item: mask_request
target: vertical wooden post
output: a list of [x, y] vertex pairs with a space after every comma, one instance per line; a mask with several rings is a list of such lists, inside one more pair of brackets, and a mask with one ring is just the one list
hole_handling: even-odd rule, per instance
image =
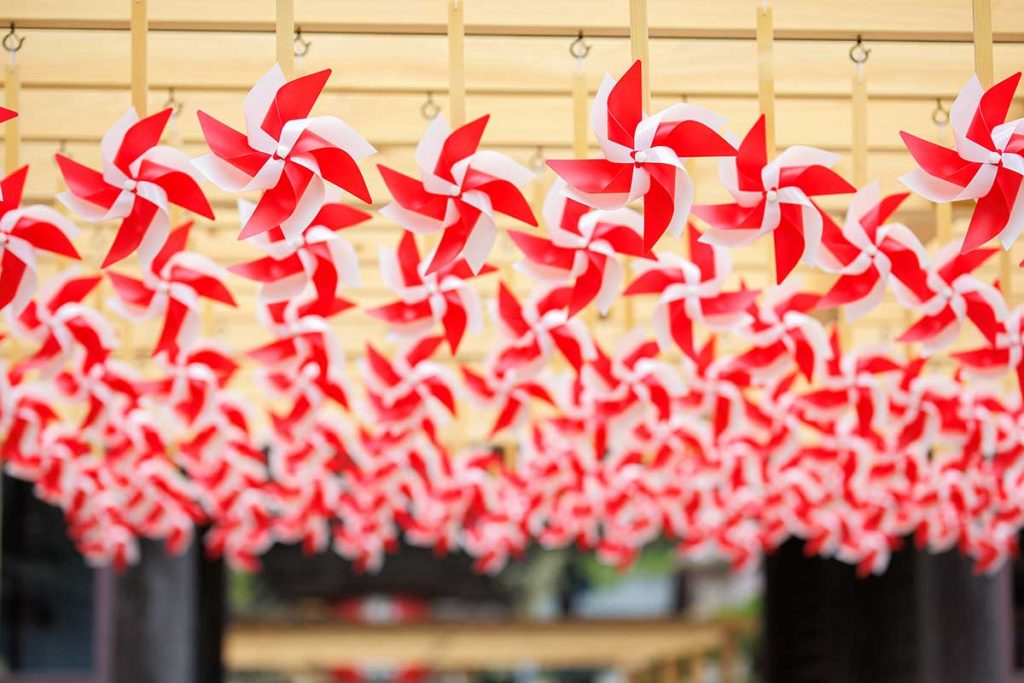
[[776, 153], [775, 98], [774, 77], [773, 42], [773, 15], [771, 6], [766, 3], [759, 5], [756, 10], [756, 34], [758, 66], [759, 100], [760, 113], [765, 117], [765, 125], [768, 159], [772, 159]]
[[573, 103], [573, 146], [574, 156], [578, 159], [585, 159], [588, 155], [588, 89], [585, 68], [585, 58], [577, 57], [572, 83]]
[[131, 4], [131, 65], [132, 103], [140, 118], [147, 116], [148, 80], [147, 32], [148, 28], [147, 0], [130, 0]]
[[[975, 70], [982, 87], [986, 89], [991, 88], [995, 83], [994, 70], [992, 13], [991, 0], [973, 0], [973, 20], [974, 42]], [[999, 278], [1006, 300], [1011, 303], [1013, 299], [1012, 277], [1014, 269], [1010, 251], [1005, 249], [1000, 251], [999, 266]]]
[[679, 666], [677, 660], [670, 658], [660, 663], [657, 670], [657, 677], [658, 683], [679, 683]]
[[[9, 174], [18, 168], [20, 145], [20, 115], [8, 121], [5, 125], [4, 135], [5, 139], [5, 161], [4, 166], [5, 174]], [[20, 68], [12, 51], [5, 69], [5, 106], [10, 109], [16, 111], [20, 110]]]
[[[774, 83], [773, 36], [773, 15], [771, 7], [766, 0], [761, 0], [756, 9], [756, 35], [758, 66], [758, 87], [760, 112], [764, 116], [767, 157], [770, 161], [776, 154], [775, 97]], [[774, 238], [774, 234], [769, 238], [764, 240], [764, 257], [770, 286], [776, 283]]]
[[466, 0], [448, 0], [448, 36], [449, 58], [449, 100], [450, 124], [453, 129], [463, 125], [466, 121], [465, 97], [464, 50], [464, 4]]
[[641, 68], [643, 88], [643, 109], [645, 113], [650, 113], [649, 44], [649, 35], [647, 5], [647, 0], [630, 0], [630, 30], [631, 54], [633, 61], [641, 60], [642, 64]]
[[868, 101], [865, 76], [862, 64], [857, 64], [852, 81], [852, 143], [853, 177], [854, 185], [859, 188], [866, 184], [868, 177], [867, 113]]
[[294, 8], [294, 0], [276, 0], [276, 45], [277, 61], [286, 79], [292, 79], [295, 75], [294, 41], [295, 31]]

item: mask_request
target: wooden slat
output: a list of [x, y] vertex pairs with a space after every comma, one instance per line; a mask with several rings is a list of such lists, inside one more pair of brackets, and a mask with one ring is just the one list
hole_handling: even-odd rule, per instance
[[130, 0], [131, 24], [131, 80], [132, 104], [140, 118], [147, 116], [148, 94], [148, 74], [147, 33], [148, 27], [147, 0]]
[[478, 623], [468, 624], [434, 623], [382, 626], [337, 623], [321, 624], [232, 624], [225, 633], [224, 663], [233, 671], [276, 671], [299, 672], [377, 662], [425, 666], [436, 671], [466, 671], [508, 669], [527, 663], [543, 668], [572, 667], [616, 667], [631, 669], [673, 657], [687, 657], [712, 651], [721, 644], [722, 628], [714, 624], [667, 621], [589, 622], [563, 623]]
[[[971, 6], [962, 0], [931, 0], [923, 10], [919, 0], [860, 0], [856, 2], [822, 2], [818, 0], [789, 0], [779, 3], [776, 25], [779, 39], [835, 38], [852, 40], [860, 32], [866, 39], [951, 40], [970, 42]], [[466, 16], [467, 33], [576, 35], [581, 28], [589, 35], [628, 35], [628, 4], [623, 2], [594, 2], [590, 0], [522, 0], [512, 3], [501, 0], [480, 0], [469, 7]], [[296, 20], [304, 31], [427, 32], [443, 35], [445, 30], [444, 6], [421, 0], [390, 0], [381, 3], [362, 0], [304, 0], [296, 9]], [[650, 0], [649, 17], [653, 36], [694, 37], [723, 36], [754, 36], [749, 20], [750, 0], [721, 0], [711, 3], [688, 3], [683, 12], [677, 0]], [[163, 0], [153, 8], [153, 28], [219, 29], [273, 31], [273, 5], [242, 0]], [[13, 19], [26, 28], [41, 25], [126, 27], [123, 4], [117, 0], [5, 0], [2, 19]], [[1024, 16], [1016, 0], [998, 0], [992, 7], [997, 40], [1019, 40], [1024, 33]]]
[[[327, 89], [414, 92], [447, 91], [447, 52], [445, 36], [360, 36], [312, 35], [303, 27], [304, 35], [313, 42], [303, 66], [309, 72], [328, 67], [335, 70]], [[247, 89], [273, 64], [274, 38], [268, 34], [216, 34], [183, 32], [151, 33], [149, 40], [151, 88]], [[129, 82], [128, 34], [115, 31], [34, 30], [18, 28], [28, 38], [22, 50], [23, 80], [28, 88], [49, 84], [70, 87], [127, 87]], [[755, 96], [757, 75], [750, 65], [755, 53], [751, 42], [739, 40], [668, 40], [651, 42], [651, 84], [654, 94], [697, 97], [704, 95]], [[569, 92], [564, 76], [567, 39], [559, 37], [533, 38], [466, 37], [466, 84], [469, 92]], [[973, 73], [973, 54], [970, 44], [925, 44], [873, 43], [872, 97], [952, 97]], [[821, 41], [779, 42], [775, 47], [776, 84], [778, 97], [846, 97], [847, 44]], [[626, 39], [604, 39], [587, 35], [593, 49], [588, 58], [588, 83], [592, 92], [605, 73], [618, 74], [627, 67], [631, 49]], [[1013, 71], [1024, 59], [1024, 44], [997, 44], [994, 61], [1000, 73]]]

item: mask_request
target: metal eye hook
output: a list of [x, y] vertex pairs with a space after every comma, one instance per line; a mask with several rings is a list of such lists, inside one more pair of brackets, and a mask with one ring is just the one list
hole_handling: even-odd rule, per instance
[[856, 42], [849, 50], [849, 58], [856, 64], [863, 64], [867, 61], [871, 51], [871, 49], [864, 46], [862, 36], [858, 34]]
[[303, 37], [300, 29], [296, 29], [294, 39], [294, 46], [293, 51], [295, 57], [300, 58], [305, 57], [308, 53], [311, 46], [311, 41]]
[[14, 22], [11, 22], [9, 32], [5, 34], [2, 40], [2, 45], [5, 50], [11, 53], [16, 52], [20, 50], [25, 40], [25, 36], [19, 36], [16, 32]]
[[940, 127], [946, 126], [949, 122], [950, 118], [950, 112], [943, 106], [941, 98], [936, 98], [936, 106], [932, 113], [932, 119], [935, 124]]
[[172, 108], [172, 116], [176, 117], [180, 116], [184, 105], [181, 101], [176, 99], [174, 88], [168, 88], [168, 96], [162, 106], [163, 109]]
[[428, 120], [432, 120], [438, 116], [441, 112], [441, 108], [433, 99], [432, 92], [428, 91], [426, 101], [421, 105], [420, 112], [424, 119]]
[[587, 57], [592, 47], [592, 46], [586, 43], [584, 38], [583, 31], [580, 30], [576, 39], [571, 42], [569, 48], [570, 54], [577, 59], [583, 59]]

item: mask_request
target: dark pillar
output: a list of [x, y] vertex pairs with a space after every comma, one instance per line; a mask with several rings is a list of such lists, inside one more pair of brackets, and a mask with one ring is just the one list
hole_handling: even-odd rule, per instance
[[1012, 680], [1013, 606], [1009, 567], [994, 576], [973, 576], [972, 562], [953, 551], [939, 555], [919, 553], [908, 546], [895, 554], [887, 572], [880, 577], [857, 578], [853, 568], [837, 561], [803, 557], [801, 542], [791, 541], [765, 559], [765, 603], [764, 607], [765, 679], [768, 683], [897, 683], [1007, 683]]
[[1012, 680], [1013, 629], [1011, 567], [1005, 566], [995, 575], [974, 576], [972, 570], [972, 561], [954, 551], [936, 555], [921, 554], [918, 559], [919, 629], [921, 636], [921, 666], [924, 680], [933, 683], [1004, 683]]
[[217, 683], [223, 680], [220, 646], [224, 614], [224, 575], [221, 563], [209, 563], [202, 556], [202, 549], [196, 543], [182, 556], [168, 557], [160, 543], [144, 542], [141, 546], [141, 561], [124, 572], [117, 580], [113, 665], [113, 683]]

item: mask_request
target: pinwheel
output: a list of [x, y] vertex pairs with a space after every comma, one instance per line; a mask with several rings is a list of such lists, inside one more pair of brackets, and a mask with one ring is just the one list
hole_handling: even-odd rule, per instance
[[367, 345], [363, 374], [370, 409], [376, 423], [391, 430], [422, 429], [433, 438], [436, 425], [443, 419], [456, 413], [454, 379], [446, 370], [429, 359], [444, 339], [437, 336], [424, 338], [399, 351], [390, 361], [371, 345]]
[[192, 223], [189, 221], [174, 229], [163, 246], [144, 270], [142, 280], [111, 271], [108, 275], [121, 305], [121, 310], [127, 317], [138, 320], [162, 316], [163, 320], [161, 332], [154, 348], [153, 355], [164, 353], [175, 356], [180, 348], [188, 348], [193, 344], [199, 331], [201, 298], [232, 306], [236, 305], [234, 298], [223, 282], [226, 272], [204, 256], [185, 250]]
[[104, 135], [101, 142], [103, 162], [101, 173], [58, 153], [56, 160], [69, 190], [58, 195], [59, 200], [82, 219], [93, 222], [122, 219], [115, 238], [102, 264], [103, 268], [118, 262], [137, 250], [144, 263], [150, 261], [168, 237], [170, 205], [175, 205], [211, 220], [215, 216], [199, 185], [200, 178], [183, 152], [158, 144], [173, 110], [169, 108], [140, 120], [134, 109], [129, 110]]
[[107, 321], [95, 310], [81, 303], [100, 282], [101, 276], [79, 276], [72, 268], [46, 284], [37, 300], [33, 300], [16, 316], [8, 317], [14, 335], [38, 343], [39, 348], [16, 365], [12, 370], [19, 376], [36, 367], [46, 374], [54, 374], [69, 361], [78, 357], [82, 373], [88, 373], [94, 365], [107, 359], [116, 345], [114, 334]]
[[526, 379], [520, 378], [514, 373], [498, 374], [490, 366], [486, 370], [486, 374], [480, 374], [464, 365], [460, 366], [465, 386], [471, 396], [487, 405], [497, 405], [498, 414], [489, 434], [493, 437], [507, 428], [517, 428], [521, 426], [533, 400], [552, 405], [554, 401], [545, 382], [541, 377]]
[[872, 182], [857, 192], [851, 201], [844, 224], [841, 228], [823, 211], [824, 226], [819, 265], [827, 271], [840, 274], [838, 279], [817, 304], [819, 308], [843, 307], [850, 323], [877, 306], [883, 299], [891, 274], [894, 292], [904, 306], [910, 305], [911, 296], [905, 292], [924, 292], [927, 288], [927, 256], [916, 235], [900, 223], [885, 223], [909, 194], [899, 194], [880, 199], [878, 182]]
[[24, 166], [10, 174], [0, 182], [0, 311], [9, 308], [15, 314], [19, 313], [34, 294], [38, 283], [37, 266], [37, 251], [44, 251], [75, 259], [80, 258], [71, 240], [77, 233], [77, 228], [60, 213], [48, 207], [37, 205], [19, 207], [29, 166]]
[[999, 321], [1005, 319], [1007, 315], [1005, 299], [998, 289], [979, 280], [971, 274], [997, 251], [992, 248], [977, 249], [966, 253], [954, 242], [941, 250], [927, 274], [926, 287], [911, 294], [912, 309], [922, 314], [920, 318], [897, 338], [899, 342], [920, 342], [924, 353], [931, 354], [951, 344], [958, 338], [963, 320], [968, 318], [990, 343], [994, 342], [999, 329]]
[[998, 378], [1012, 372], [1016, 374], [1022, 398], [1024, 400], [1024, 307], [1016, 307], [1004, 320], [999, 322], [997, 332], [991, 344], [976, 349], [950, 353], [951, 357], [970, 373], [979, 377]]
[[349, 388], [344, 365], [345, 359], [341, 345], [325, 319], [307, 315], [289, 326], [288, 332], [267, 344], [249, 351], [246, 355], [265, 366], [261, 378], [271, 394], [291, 401], [291, 411], [285, 416], [271, 415], [278, 434], [289, 436], [316, 416], [317, 410], [328, 398], [347, 410], [349, 406]]
[[961, 253], [971, 252], [997, 236], [1006, 250], [1015, 242], [1024, 226], [1024, 200], [1020, 192], [1024, 166], [1024, 119], [1006, 120], [1021, 74], [1017, 73], [985, 91], [976, 77], [972, 77], [953, 103], [948, 118], [955, 140], [955, 149], [950, 149], [901, 131], [905, 144], [919, 167], [899, 179], [912, 190], [933, 202], [948, 202], [975, 199], [977, 203], [961, 247]]
[[[269, 255], [247, 262], [230, 266], [229, 270], [237, 275], [260, 283], [260, 300], [267, 303], [291, 300], [300, 294], [311, 283], [316, 292], [315, 308], [321, 315], [329, 314], [342, 286], [355, 287], [359, 286], [359, 270], [357, 257], [351, 245], [338, 235], [339, 231], [367, 221], [372, 217], [363, 211], [340, 203], [325, 203], [298, 237], [290, 240], [280, 228], [273, 228], [252, 238], [250, 242]], [[242, 222], [246, 223], [256, 206], [245, 200], [239, 200], [239, 211]]]
[[817, 306], [819, 296], [798, 291], [799, 283], [794, 281], [790, 284], [778, 286], [769, 291], [764, 301], [751, 306], [752, 321], [741, 333], [753, 347], [735, 358], [735, 366], [749, 372], [761, 381], [773, 379], [788, 372], [794, 363], [806, 380], [811, 380], [824, 369], [824, 364], [831, 356], [828, 339], [820, 322], [806, 313]]
[[673, 254], [663, 253], [654, 264], [641, 263], [637, 276], [624, 292], [626, 296], [649, 294], [660, 295], [653, 317], [653, 324], [659, 343], [664, 350], [674, 341], [687, 356], [695, 359], [694, 323], [703, 323], [714, 330], [734, 329], [748, 321], [747, 311], [758, 296], [758, 290], [723, 291], [724, 283], [731, 269], [731, 259], [723, 248], [699, 242], [700, 234], [692, 225], [688, 228], [692, 262]]
[[571, 291], [565, 287], [540, 290], [523, 305], [504, 284], [500, 281], [495, 310], [495, 319], [502, 338], [507, 340], [498, 351], [494, 368], [495, 373], [503, 374], [512, 371], [523, 377], [534, 376], [555, 351], [559, 351], [578, 373], [584, 363], [594, 355], [592, 342], [585, 326], [577, 319], [569, 319], [566, 311]]
[[158, 406], [169, 413], [172, 419], [189, 429], [201, 429], [210, 424], [219, 424], [219, 393], [228, 383], [238, 369], [238, 363], [220, 348], [213, 344], [203, 343], [186, 350], [182, 349], [175, 355], [161, 356], [165, 369], [165, 374], [157, 379], [144, 381], [142, 385], [144, 393]]
[[650, 250], [667, 229], [677, 236], [681, 234], [692, 205], [693, 187], [682, 160], [689, 157], [730, 157], [736, 154], [734, 147], [716, 132], [725, 120], [704, 108], [680, 102], [650, 116], [642, 111], [643, 89], [641, 64], [638, 60], [616, 83], [606, 75], [595, 97], [591, 112], [591, 122], [604, 156], [600, 159], [570, 160], [552, 160], [547, 163], [567, 184], [570, 196], [586, 205], [600, 209], [617, 209], [643, 197], [644, 203], [643, 244], [645, 252]]
[[263, 191], [260, 199], [243, 224], [239, 239], [246, 239], [279, 227], [287, 240], [297, 240], [318, 213], [327, 198], [328, 182], [369, 204], [371, 199], [357, 161], [376, 152], [356, 131], [339, 119], [329, 116], [308, 117], [331, 73], [328, 69], [287, 81], [276, 64], [248, 93], [243, 104], [247, 133], [243, 135], [203, 112], [198, 112], [201, 128], [211, 152], [194, 160], [195, 166], [217, 186], [229, 192]]
[[595, 342], [595, 357], [585, 365], [579, 379], [581, 392], [589, 395], [582, 403], [591, 404], [595, 417], [602, 422], [614, 423], [621, 418], [628, 416], [634, 407], [639, 407], [663, 420], [667, 420], [672, 410], [673, 401], [682, 396], [685, 390], [679, 374], [672, 366], [658, 358], [659, 351], [657, 342], [635, 333], [621, 340], [614, 355], [609, 356]]
[[591, 302], [595, 302], [600, 313], [607, 314], [620, 290], [623, 277], [623, 268], [618, 256], [646, 256], [642, 233], [642, 216], [633, 210], [625, 208], [607, 211], [594, 211], [565, 195], [560, 184], [556, 184], [546, 197], [543, 213], [550, 239], [511, 229], [508, 235], [527, 258], [521, 265], [525, 271], [539, 280], [557, 284], [572, 284], [568, 311], [571, 318]]
[[480, 271], [495, 242], [496, 236], [495, 214], [500, 213], [534, 226], [537, 222], [520, 189], [532, 178], [532, 173], [501, 153], [477, 150], [489, 117], [484, 116], [451, 131], [441, 115], [432, 120], [416, 149], [415, 157], [421, 180], [415, 179], [382, 165], [377, 166], [393, 200], [380, 213], [415, 234], [442, 233], [425, 273], [431, 274], [463, 257], [474, 274]]
[[767, 157], [765, 122], [763, 114], [743, 139], [734, 158], [721, 159], [719, 167], [720, 179], [734, 199], [734, 203], [694, 206], [694, 213], [713, 227], [703, 239], [724, 246], [740, 246], [771, 232], [774, 244], [776, 281], [781, 284], [802, 257], [809, 264], [815, 263], [822, 232], [822, 215], [811, 197], [855, 192], [855, 188], [831, 169], [838, 160], [838, 155], [810, 147], [792, 146], [770, 161]]
[[403, 234], [395, 254], [383, 249], [380, 253], [380, 271], [383, 282], [401, 298], [396, 302], [368, 309], [367, 314], [386, 322], [403, 340], [412, 341], [431, 333], [438, 322], [443, 329], [445, 338], [452, 353], [456, 353], [465, 331], [479, 331], [482, 327], [479, 297], [467, 281], [475, 275], [485, 275], [496, 270], [485, 263], [474, 273], [465, 259], [456, 259], [432, 270], [427, 269], [426, 262], [421, 262], [414, 235], [406, 230]]

